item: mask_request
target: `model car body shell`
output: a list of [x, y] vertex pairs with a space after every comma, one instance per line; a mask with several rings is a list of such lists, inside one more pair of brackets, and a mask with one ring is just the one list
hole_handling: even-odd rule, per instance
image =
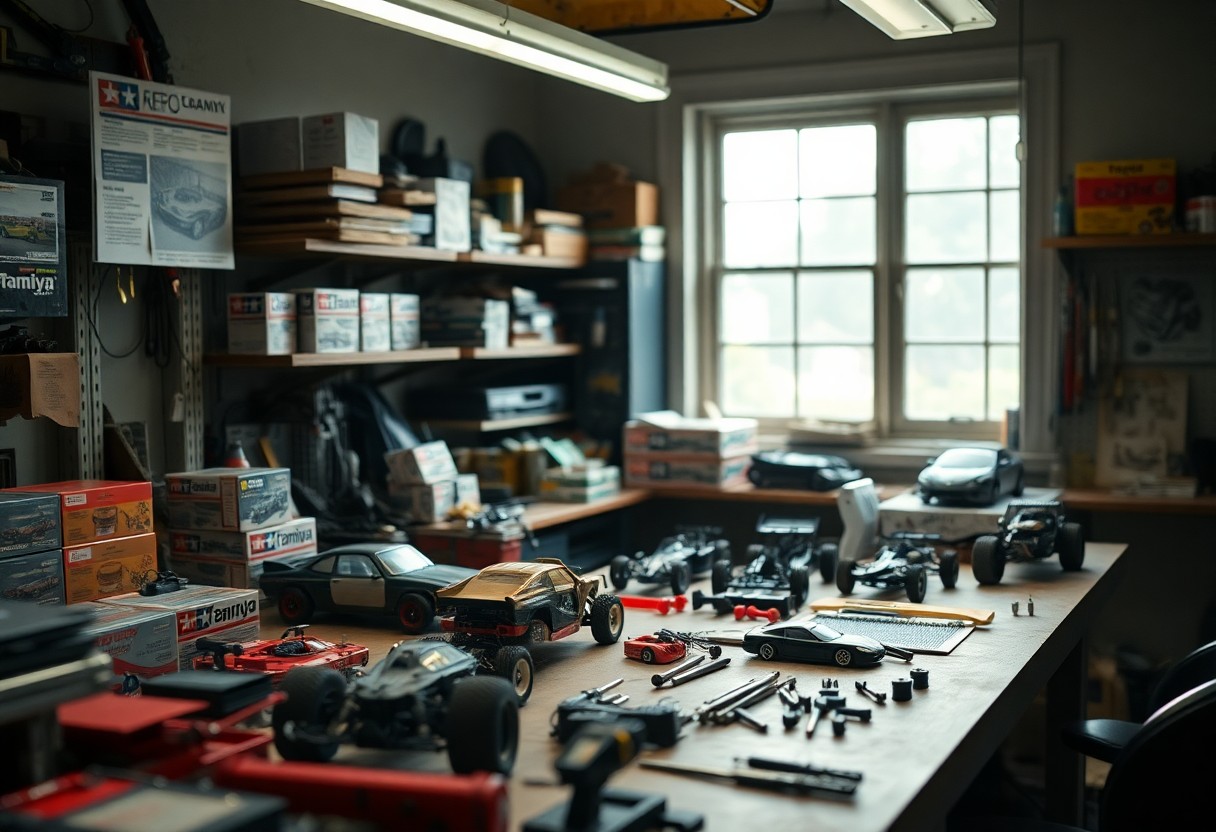
[[925, 503], [936, 499], [940, 501], [989, 506], [1003, 495], [1012, 494], [1018, 497], [1023, 491], [1024, 466], [1020, 458], [1005, 449], [967, 448], [953, 448], [936, 457], [918, 476], [917, 490]]
[[654, 634], [647, 634], [629, 639], [624, 642], [624, 654], [627, 658], [654, 664], [668, 664], [683, 659], [687, 653], [687, 648], [683, 641], [676, 639], [666, 639]]
[[32, 223], [15, 221], [0, 221], [0, 237], [18, 239], [23, 239], [32, 242], [37, 242], [41, 240], [42, 235], [38, 228]]
[[831, 491], [850, 481], [862, 478], [863, 473], [842, 457], [833, 455], [809, 454], [791, 451], [773, 450], [753, 454], [747, 478], [759, 488], [778, 488], [805, 489], [815, 491]]
[[583, 579], [558, 559], [541, 558], [534, 562], [508, 562], [490, 565], [476, 574], [436, 592], [438, 605], [453, 615], [443, 617], [442, 624], [446, 630], [504, 638], [521, 637], [527, 635], [535, 621], [543, 622], [547, 629], [545, 640], [556, 640], [579, 630], [589, 600], [598, 594], [602, 583], [597, 579]]
[[212, 195], [200, 188], [189, 186], [179, 186], [158, 191], [154, 199], [154, 206], [158, 214], [164, 222], [197, 240], [210, 231], [223, 225], [226, 214], [226, 204], [223, 200]]
[[861, 667], [879, 664], [887, 652], [882, 644], [866, 636], [840, 633], [820, 623], [803, 621], [791, 622], [783, 621], [752, 628], [744, 634], [742, 645], [744, 650], [766, 659]]
[[[349, 643], [333, 643], [305, 635], [302, 628], [291, 628], [279, 639], [262, 640], [240, 645], [240, 654], [229, 653], [223, 656], [223, 668], [238, 671], [264, 673], [271, 676], [272, 683], [276, 688], [288, 671], [295, 667], [329, 667], [350, 677], [356, 669], [367, 665], [370, 653], [366, 646]], [[193, 664], [195, 670], [217, 669], [214, 655], [208, 653], [195, 657]]]

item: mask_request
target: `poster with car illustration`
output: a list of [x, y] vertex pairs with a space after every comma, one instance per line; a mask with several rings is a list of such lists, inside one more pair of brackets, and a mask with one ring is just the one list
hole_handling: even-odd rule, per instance
[[39, 179], [26, 176], [0, 176], [0, 318], [51, 317], [65, 316], [67, 312], [66, 244], [64, 235], [63, 182], [59, 180]]

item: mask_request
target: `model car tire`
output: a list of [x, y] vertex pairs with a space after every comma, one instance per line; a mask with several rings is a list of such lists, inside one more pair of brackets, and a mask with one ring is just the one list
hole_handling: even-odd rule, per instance
[[197, 218], [191, 226], [191, 237], [196, 240], [202, 237], [206, 229], [206, 224], [203, 218]]
[[623, 629], [624, 617], [623, 606], [618, 598], [614, 595], [600, 595], [593, 600], [590, 613], [592, 634], [597, 643], [605, 645], [614, 643], [618, 641]]
[[655, 654], [652, 648], [647, 647], [642, 650], [640, 654], [640, 658], [644, 663], [653, 664], [655, 661]]
[[622, 590], [626, 588], [629, 582], [632, 572], [632, 559], [625, 555], [618, 555], [613, 558], [610, 565], [610, 579], [614, 588], [618, 590]]
[[304, 624], [311, 620], [314, 610], [314, 603], [307, 593], [297, 587], [288, 587], [281, 592], [278, 602], [278, 608], [280, 616], [287, 624], [292, 625]]
[[855, 561], [851, 559], [843, 559], [839, 561], [836, 570], [836, 584], [839, 591], [842, 595], [848, 595], [852, 593], [855, 585], [855, 577], [854, 573]]
[[713, 551], [710, 562], [711, 564], [723, 560], [729, 562], [731, 559], [731, 546], [729, 541], [725, 539], [716, 539], [713, 544]]
[[985, 535], [976, 539], [973, 545], [972, 554], [972, 572], [978, 583], [982, 585], [994, 585], [999, 584], [1003, 575], [1005, 563], [1005, 558], [997, 537], [989, 535]]
[[913, 603], [919, 603], [924, 600], [927, 590], [927, 573], [924, 566], [920, 564], [912, 564], [907, 567], [905, 589], [908, 599]]
[[1079, 524], [1066, 522], [1061, 526], [1058, 545], [1061, 567], [1067, 571], [1079, 571], [1082, 567], [1084, 559], [1084, 549], [1085, 545], [1083, 531]]
[[789, 573], [789, 582], [791, 601], [791, 606], [794, 608], [800, 607], [804, 601], [806, 601], [809, 595], [809, 574], [806, 567], [799, 566], [791, 569]]
[[954, 588], [957, 584], [957, 580], [959, 575], [959, 553], [955, 550], [948, 550], [943, 552], [940, 558], [939, 569], [939, 573], [943, 586], [948, 589]]
[[835, 579], [837, 566], [839, 559], [839, 547], [837, 543], [831, 542], [825, 542], [817, 548], [818, 568], [823, 583], [830, 583]]
[[528, 642], [535, 644], [544, 643], [552, 640], [552, 630], [548, 623], [540, 619], [533, 619], [529, 624], [527, 636]]
[[836, 664], [842, 667], [847, 666], [852, 663], [852, 654], [849, 650], [841, 648], [835, 652], [834, 657]]
[[292, 668], [283, 678], [279, 689], [287, 698], [275, 705], [272, 714], [272, 723], [275, 748], [284, 759], [291, 761], [324, 762], [334, 758], [340, 743], [336, 738], [325, 742], [313, 742], [290, 735], [294, 726], [318, 733], [326, 728], [340, 710], [347, 686], [346, 680], [340, 672], [327, 668]]
[[758, 655], [765, 660], [775, 660], [778, 655], [777, 647], [772, 643], [766, 641], [761, 644], [758, 651]]
[[711, 573], [711, 587], [714, 594], [720, 594], [724, 592], [728, 589], [731, 578], [731, 563], [725, 559], [714, 562]]
[[1024, 493], [1024, 475], [1019, 474], [1018, 478], [1016, 481], [1012, 494], [1015, 497], [1021, 497]]
[[519, 739], [519, 707], [515, 690], [506, 680], [495, 676], [471, 676], [456, 680], [448, 706], [445, 735], [447, 740], [449, 761], [454, 772], [461, 774], [486, 771], [509, 775], [514, 765]]
[[414, 635], [423, 634], [434, 618], [434, 606], [426, 596], [419, 593], [406, 593], [400, 599], [397, 606], [398, 619], [403, 630], [409, 634]]
[[691, 583], [691, 569], [687, 561], [678, 561], [671, 564], [670, 569], [670, 583], [671, 589], [674, 595], [681, 595], [688, 590]]
[[534, 664], [531, 654], [526, 647], [515, 645], [501, 647], [494, 656], [494, 673], [506, 680], [512, 687], [520, 707], [526, 704], [533, 690], [534, 678]]

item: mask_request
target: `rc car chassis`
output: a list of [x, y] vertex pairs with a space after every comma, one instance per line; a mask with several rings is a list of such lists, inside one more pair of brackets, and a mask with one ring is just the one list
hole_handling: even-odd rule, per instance
[[1083, 529], [1078, 523], [1066, 521], [1063, 504], [1055, 500], [1038, 501], [1026, 500], [1011, 501], [1000, 521], [998, 535], [983, 535], [975, 540], [972, 551], [972, 571], [978, 583], [988, 585], [1001, 583], [1006, 562], [1025, 562], [1045, 559], [1058, 551], [1061, 567], [1066, 571], [1079, 571], [1083, 566], [1085, 542]]
[[624, 590], [632, 579], [644, 584], [668, 584], [675, 596], [687, 592], [693, 576], [707, 573], [718, 560], [730, 560], [731, 554], [729, 541], [720, 538], [721, 529], [714, 527], [690, 527], [663, 539], [652, 553], [637, 552], [633, 556], [621, 555], [614, 557], [610, 565], [610, 579], [615, 590]]
[[938, 574], [945, 588], [952, 588], [956, 585], [959, 571], [959, 557], [956, 550], [948, 549], [938, 554], [935, 544], [940, 542], [940, 535], [905, 532], [890, 535], [872, 559], [859, 562], [849, 559], [841, 559], [836, 570], [836, 585], [842, 595], [850, 595], [857, 583], [881, 589], [904, 589], [909, 600], [914, 603], [921, 603], [926, 595], [929, 574]]

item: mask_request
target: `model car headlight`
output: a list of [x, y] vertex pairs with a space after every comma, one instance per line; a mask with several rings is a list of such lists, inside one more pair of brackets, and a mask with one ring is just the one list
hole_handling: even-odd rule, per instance
[[974, 479], [974, 483], [980, 485], [984, 484], [990, 481], [991, 479], [990, 475], [986, 474], [978, 476]]
[[857, 652], [866, 655], [877, 655], [878, 651], [872, 648], [863, 646], [856, 647]]

